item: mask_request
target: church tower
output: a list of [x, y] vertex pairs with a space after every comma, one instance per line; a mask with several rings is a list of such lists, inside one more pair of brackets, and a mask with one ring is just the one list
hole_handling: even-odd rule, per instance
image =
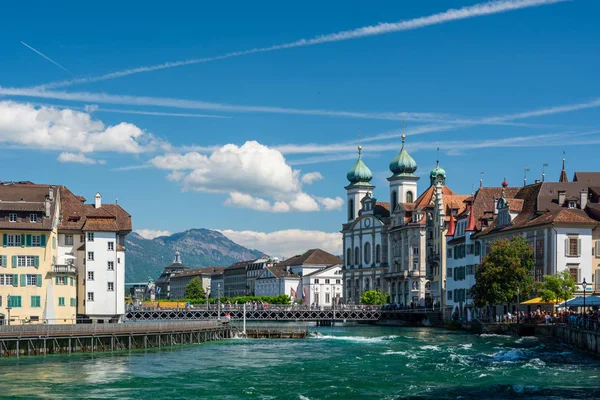
[[394, 212], [399, 203], [411, 203], [415, 201], [417, 197], [417, 182], [420, 178], [413, 174], [417, 169], [417, 165], [414, 159], [408, 153], [405, 148], [405, 140], [406, 136], [402, 134], [402, 146], [401, 150], [391, 162], [389, 166], [390, 170], [394, 174], [388, 179], [390, 187], [390, 212]]
[[359, 216], [359, 211], [361, 208], [361, 200], [375, 188], [370, 182], [373, 176], [372, 173], [362, 160], [361, 156], [362, 146], [358, 146], [358, 158], [356, 162], [347, 174], [347, 178], [350, 183], [351, 184], [345, 187], [347, 194], [347, 214], [348, 222], [351, 222]]

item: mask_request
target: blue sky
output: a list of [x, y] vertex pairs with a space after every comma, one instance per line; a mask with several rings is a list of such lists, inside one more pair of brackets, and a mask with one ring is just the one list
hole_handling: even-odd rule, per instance
[[[0, 39], [0, 130], [2, 179], [62, 184], [90, 199], [99, 190], [107, 202], [116, 199], [133, 215], [135, 229], [175, 232], [197, 227], [225, 230], [236, 241], [267, 252], [287, 254], [318, 245], [335, 252], [341, 243], [337, 234], [344, 219], [345, 174], [354, 162], [359, 130], [365, 161], [374, 173], [375, 197], [387, 201], [388, 163], [400, 149], [401, 119], [406, 119], [407, 148], [419, 165], [420, 191], [428, 188], [427, 174], [436, 162], [436, 147], [440, 146], [440, 162], [448, 174], [448, 185], [457, 193], [470, 193], [484, 171], [484, 185], [497, 186], [505, 176], [514, 185], [522, 184], [525, 167], [530, 181], [540, 177], [545, 162], [548, 179], [557, 179], [564, 150], [568, 172], [594, 170], [600, 134], [597, 124], [600, 102], [599, 1], [508, 0], [497, 2], [454, 1], [314, 2], [233, 2], [210, 4], [127, 2], [103, 2], [101, 6], [77, 2], [14, 4], [6, 5]], [[119, 73], [111, 79], [106, 74], [166, 63], [202, 59], [209, 60], [133, 73]], [[313, 38], [343, 32], [337, 37]], [[293, 43], [285, 48], [264, 48]]]

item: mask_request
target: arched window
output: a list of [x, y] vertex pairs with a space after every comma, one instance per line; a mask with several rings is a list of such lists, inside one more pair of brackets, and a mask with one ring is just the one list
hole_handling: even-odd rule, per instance
[[392, 191], [392, 194], [390, 208], [393, 213], [395, 209], [397, 204], [397, 193], [394, 189], [394, 191]]
[[368, 278], [365, 278], [365, 291], [369, 290], [370, 284], [370, 282]]
[[378, 245], [376, 245], [376, 263], [379, 264], [381, 263], [381, 247], [378, 243]]
[[364, 260], [365, 264], [369, 264], [371, 260], [371, 246], [369, 242], [366, 242], [364, 246]]
[[350, 248], [347, 249], [346, 261], [346, 265], [350, 266], [352, 263], [352, 252]]
[[408, 203], [412, 203], [413, 201], [413, 193], [410, 191], [409, 190], [406, 194], [406, 202]]
[[360, 255], [359, 248], [360, 247], [356, 246], [354, 252], [355, 250], [355, 258], [354, 256], [355, 261], [354, 263], [355, 265], [359, 265], [360, 263]]
[[352, 220], [354, 217], [354, 200], [352, 199], [350, 199], [348, 203], [348, 220]]

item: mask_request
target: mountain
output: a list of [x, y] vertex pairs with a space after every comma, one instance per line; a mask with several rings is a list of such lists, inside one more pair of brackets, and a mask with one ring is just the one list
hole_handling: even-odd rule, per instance
[[125, 278], [126, 282], [146, 282], [149, 278], [156, 279], [167, 265], [173, 262], [175, 252], [179, 251], [184, 264], [190, 268], [195, 268], [211, 266], [228, 266], [238, 261], [256, 259], [260, 258], [264, 253], [257, 250], [251, 250], [235, 243], [219, 232], [207, 229], [192, 229], [187, 231], [174, 234], [170, 236], [163, 236], [148, 240], [134, 232], [127, 236], [126, 243], [126, 267]]

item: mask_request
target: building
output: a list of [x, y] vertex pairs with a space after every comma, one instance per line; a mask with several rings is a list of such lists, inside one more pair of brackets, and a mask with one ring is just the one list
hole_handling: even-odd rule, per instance
[[257, 260], [247, 260], [243, 261], [237, 262], [227, 267], [223, 270], [223, 291], [222, 295], [229, 298], [248, 295], [249, 291], [249, 288], [247, 284], [247, 272], [248, 266]]
[[[131, 217], [119, 204], [103, 204], [101, 193], [96, 193], [93, 204], [85, 204], [86, 199], [75, 195], [65, 187], [60, 186], [60, 221], [58, 227], [58, 257], [56, 265], [58, 270], [68, 271], [56, 282], [65, 282], [66, 278], [77, 277], [77, 298], [74, 302], [77, 307], [77, 317], [85, 320], [95, 322], [121, 322], [125, 311], [125, 239], [132, 229]], [[72, 272], [75, 265], [78, 273]]]
[[[480, 188], [464, 213], [458, 216], [454, 235], [447, 234], [448, 260], [447, 291], [447, 306], [455, 313], [468, 318], [468, 310], [473, 306], [468, 292], [475, 282], [475, 267], [489, 251], [493, 241], [518, 235], [527, 238], [534, 250], [535, 268], [532, 272], [536, 281], [541, 282], [545, 275], [552, 275], [567, 269], [579, 286], [579, 290], [583, 292], [582, 281], [594, 282], [594, 272], [598, 262], [594, 254], [598, 227], [597, 206], [589, 200], [595, 199], [593, 187], [600, 186], [600, 173], [575, 173], [573, 181], [568, 183], [563, 165], [559, 182], [539, 182], [519, 188], [509, 188], [505, 179], [501, 188]], [[595, 289], [590, 283], [585, 291], [591, 292]], [[492, 313], [509, 311], [493, 308]]]
[[390, 163], [389, 168], [392, 174], [388, 179], [390, 202], [378, 202], [372, 192], [375, 187], [370, 184], [372, 173], [362, 160], [360, 145], [358, 160], [346, 175], [351, 184], [346, 186], [348, 222], [342, 225], [343, 245], [345, 258], [343, 267], [345, 298], [348, 303], [358, 304], [363, 291], [374, 290], [389, 294], [392, 302], [409, 306], [429, 306], [442, 303], [444, 287], [443, 282], [445, 266], [445, 242], [442, 238], [451, 214], [462, 211], [463, 201], [467, 196], [459, 195], [446, 186], [446, 173], [438, 164], [430, 173], [429, 187], [417, 197], [419, 177], [415, 175], [417, 164], [405, 148], [405, 137], [403, 136], [401, 150]]
[[2, 270], [0, 276], [0, 323], [5, 324], [10, 319], [12, 324], [19, 324], [23, 322], [64, 323], [75, 323], [76, 309], [73, 301], [76, 297], [76, 288], [74, 280], [77, 276], [76, 270], [57, 268], [57, 241], [60, 210], [60, 195], [58, 187], [25, 183], [0, 183], [0, 229], [3, 239], [0, 260]]
[[262, 273], [265, 268], [276, 265], [280, 261], [276, 258], [265, 258], [263, 255], [263, 258], [254, 261], [248, 264], [246, 270], [246, 278], [247, 294], [252, 296], [255, 295], [255, 283], [257, 279]]
[[224, 268], [222, 271], [211, 274], [210, 288], [210, 292], [209, 297], [212, 298], [218, 298], [223, 296], [224, 290]]
[[300, 282], [300, 276], [296, 274], [291, 273], [288, 268], [274, 265], [276, 266], [268, 266], [260, 270], [260, 275], [256, 278], [255, 285], [255, 296], [275, 296], [283, 294], [287, 294], [290, 298], [294, 298]]
[[176, 250], [174, 259], [172, 263], [165, 267], [165, 268], [159, 277], [155, 282], [156, 287], [160, 292], [156, 294], [158, 294], [158, 298], [169, 299], [171, 298], [171, 288], [170, 284], [171, 278], [177, 274], [179, 274], [189, 270], [187, 266], [182, 263], [180, 252]]
[[170, 299], [185, 299], [185, 291], [188, 284], [193, 278], [198, 277], [200, 280], [207, 297], [211, 297], [211, 281], [213, 276], [219, 276], [225, 267], [207, 267], [203, 268], [191, 269], [178, 273], [170, 277]]
[[339, 305], [343, 303], [343, 275], [342, 268], [343, 264], [334, 264], [308, 274], [302, 277], [302, 284], [303, 292], [308, 294], [308, 299], [307, 304], [316, 307], [331, 307], [335, 305]]

